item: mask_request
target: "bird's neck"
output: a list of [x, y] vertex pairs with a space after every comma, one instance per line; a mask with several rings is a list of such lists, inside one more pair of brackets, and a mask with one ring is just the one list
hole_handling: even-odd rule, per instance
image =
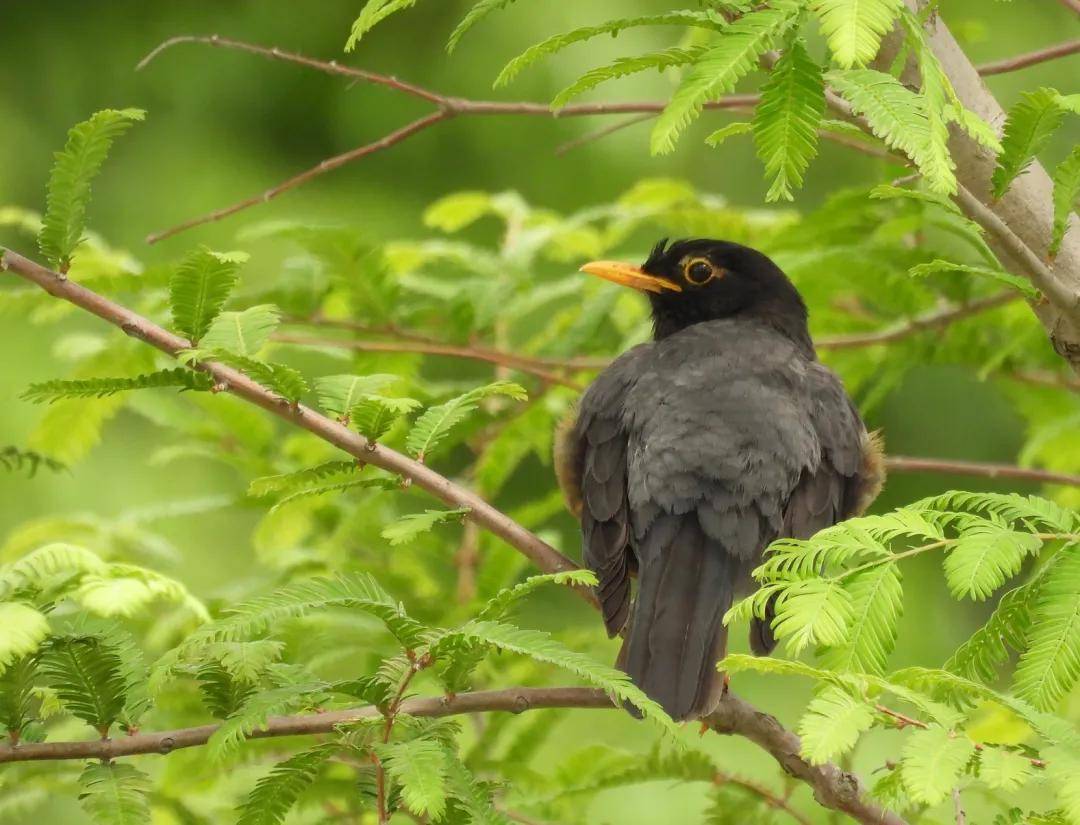
[[792, 302], [787, 296], [760, 301], [732, 313], [718, 314], [710, 311], [707, 306], [696, 305], [682, 306], [675, 310], [653, 306], [654, 340], [660, 340], [698, 323], [727, 318], [753, 320], [766, 324], [794, 342], [810, 359], [816, 359], [816, 353], [808, 329], [808, 313], [801, 299]]

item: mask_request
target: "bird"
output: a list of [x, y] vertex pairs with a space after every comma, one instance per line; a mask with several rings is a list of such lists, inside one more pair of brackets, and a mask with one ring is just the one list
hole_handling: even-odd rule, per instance
[[[588, 262], [581, 271], [642, 292], [650, 301], [653, 337], [621, 354], [592, 381], [555, 438], [555, 471], [571, 511], [580, 518], [583, 561], [597, 578], [595, 590], [608, 636], [626, 635], [616, 664], [675, 720], [701, 719], [716, 709], [727, 687], [716, 665], [726, 652], [727, 630], [722, 620], [737, 594], [751, 587], [751, 574], [769, 543], [780, 537], [807, 539], [819, 530], [865, 511], [885, 482], [880, 434], [869, 432], [836, 374], [818, 360], [808, 329], [808, 308], [793, 283], [770, 258], [755, 249], [728, 241], [699, 238], [657, 243], [642, 266], [613, 261]], [[749, 642], [755, 654], [768, 655], [775, 646], [772, 602], [763, 617], [752, 619]]]

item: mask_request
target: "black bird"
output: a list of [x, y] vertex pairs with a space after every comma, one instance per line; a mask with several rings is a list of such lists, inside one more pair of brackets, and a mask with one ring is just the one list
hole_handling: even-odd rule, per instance
[[[818, 361], [808, 330], [806, 305], [786, 275], [764, 254], [736, 243], [699, 239], [657, 244], [642, 267], [606, 261], [587, 264], [582, 271], [646, 292], [651, 303], [655, 339], [625, 352], [595, 379], [580, 401], [575, 422], [560, 433], [556, 447], [559, 479], [572, 509], [581, 518], [584, 563], [596, 573], [604, 622], [611, 637], [629, 629], [618, 665], [675, 719], [699, 718], [711, 712], [722, 697], [723, 679], [715, 667], [726, 651], [726, 630], [721, 621], [738, 590], [746, 589], [764, 548], [777, 537], [807, 538], [820, 529], [862, 512], [880, 490], [884, 474], [879, 442], [869, 434], [836, 375]], [[751, 626], [751, 647], [762, 656], [775, 646], [769, 616]], [[636, 574], [639, 586], [631, 609], [631, 577]]]

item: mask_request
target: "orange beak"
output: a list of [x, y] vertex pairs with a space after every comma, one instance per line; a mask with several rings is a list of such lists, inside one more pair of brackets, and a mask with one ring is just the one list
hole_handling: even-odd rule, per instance
[[597, 261], [588, 263], [581, 267], [580, 271], [626, 286], [642, 291], [658, 293], [665, 291], [682, 291], [682, 287], [678, 284], [667, 279], [650, 275], [646, 273], [639, 267], [627, 263], [612, 261]]

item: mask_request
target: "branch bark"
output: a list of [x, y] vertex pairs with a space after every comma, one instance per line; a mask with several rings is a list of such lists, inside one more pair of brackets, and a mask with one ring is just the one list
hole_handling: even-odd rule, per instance
[[[949, 148], [957, 167], [957, 176], [961, 186], [958, 202], [967, 215], [987, 229], [991, 248], [1013, 270], [1028, 275], [1050, 300], [1033, 307], [1057, 352], [1080, 374], [1080, 230], [1075, 215], [1051, 271], [1045, 263], [1052, 230], [1052, 181], [1041, 163], [1035, 161], [1026, 173], [1015, 180], [1002, 198], [995, 200], [991, 197], [990, 180], [995, 164], [994, 154], [958, 129], [951, 128]], [[939, 15], [931, 15], [925, 24], [928, 43], [964, 105], [992, 125], [1004, 124], [1005, 113]], [[904, 0], [909, 9], [919, 12], [920, 0]]]
[[[358, 434], [306, 407], [287, 403], [237, 370], [212, 362], [197, 365], [232, 393], [313, 434], [357, 458], [403, 476], [449, 504], [468, 507], [472, 519], [522, 553], [545, 573], [576, 569], [578, 565], [476, 495], [420, 463], [378, 444], [369, 447]], [[742, 736], [767, 751], [787, 773], [809, 783], [819, 803], [870, 825], [906, 825], [902, 819], [868, 800], [859, 778], [833, 765], [812, 765], [800, 756], [801, 741], [774, 717], [729, 693], [707, 722], [717, 732]], [[190, 343], [137, 314], [8, 249], [0, 255], [0, 270], [10, 271], [173, 357]], [[493, 692], [499, 695], [497, 708], [492, 692], [463, 694], [452, 699], [416, 699], [402, 704], [417, 715], [444, 715], [448, 712], [526, 709], [532, 707], [614, 707], [605, 693], [585, 688], [567, 688], [557, 695], [522, 688]], [[123, 748], [113, 742], [128, 743], [129, 753], [159, 753], [204, 743], [217, 727], [213, 725], [162, 734], [140, 734], [127, 739], [80, 743], [46, 743], [0, 748], [0, 762], [21, 759], [112, 758], [111, 748]], [[381, 715], [377, 709], [337, 712], [346, 716], [282, 717], [269, 722], [274, 735], [322, 732], [361, 713]], [[592, 592], [582, 589], [576, 591], [594, 606], [598, 605]], [[61, 756], [47, 748], [60, 747]]]

